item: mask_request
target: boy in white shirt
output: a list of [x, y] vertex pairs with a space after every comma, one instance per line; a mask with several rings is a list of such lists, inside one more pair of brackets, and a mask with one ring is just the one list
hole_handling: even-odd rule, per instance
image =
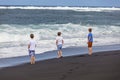
[[31, 59], [31, 64], [35, 64], [35, 53], [36, 41], [34, 39], [34, 34], [30, 34], [31, 41], [30, 39], [28, 46], [29, 54], [31, 58], [30, 61]]
[[61, 36], [61, 32], [58, 32], [57, 34], [58, 36], [56, 38], [56, 44], [58, 51], [58, 58], [61, 58], [62, 56], [62, 47], [64, 43], [63, 37]]

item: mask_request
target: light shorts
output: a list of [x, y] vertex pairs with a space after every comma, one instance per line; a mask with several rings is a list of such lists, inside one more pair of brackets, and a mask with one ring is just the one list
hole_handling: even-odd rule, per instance
[[92, 42], [88, 42], [88, 48], [92, 47]]
[[29, 50], [29, 56], [31, 57], [35, 57], [35, 50]]
[[57, 45], [57, 50], [59, 50], [57, 51], [62, 50], [62, 44], [58, 44], [60, 45]]

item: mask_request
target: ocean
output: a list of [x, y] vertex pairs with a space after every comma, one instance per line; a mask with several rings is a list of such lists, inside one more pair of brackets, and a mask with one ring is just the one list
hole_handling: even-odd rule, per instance
[[63, 47], [63, 48], [78, 47], [86, 47], [87, 49], [87, 40], [88, 28], [92, 28], [93, 30], [94, 42], [93, 46], [103, 46], [116, 45], [120, 45], [120, 8], [116, 8], [112, 7], [113, 8], [101, 7], [59, 7], [48, 7], [30, 6], [0, 6], [0, 54], [0, 58], [8, 58], [15, 57], [24, 56], [28, 55], [28, 52], [27, 47], [29, 39], [30, 39], [29, 36], [31, 33], [35, 34], [35, 40], [37, 41], [36, 54], [41, 54], [47, 51], [57, 50], [56, 49], [55, 41], [57, 34], [57, 32], [61, 31], [64, 38], [65, 43]]

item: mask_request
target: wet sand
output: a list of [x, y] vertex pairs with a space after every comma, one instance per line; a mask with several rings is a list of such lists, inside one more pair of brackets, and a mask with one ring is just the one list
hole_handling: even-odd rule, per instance
[[46, 60], [41, 61], [37, 61], [35, 65], [32, 65], [29, 63], [24, 64], [16, 66], [8, 67], [1, 69], [0, 70], [0, 80], [120, 80], [120, 51], [106, 51], [104, 52], [99, 52], [93, 53], [93, 55], [92, 56], [86, 55], [88, 54], [73, 56], [65, 57], [58, 59], [57, 58]]

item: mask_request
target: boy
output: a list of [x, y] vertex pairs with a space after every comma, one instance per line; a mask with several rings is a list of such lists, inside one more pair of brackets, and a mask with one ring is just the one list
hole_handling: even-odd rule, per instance
[[92, 55], [92, 50], [93, 38], [92, 32], [92, 28], [89, 28], [88, 31], [89, 31], [88, 38], [88, 47], [89, 55]]
[[56, 44], [58, 51], [58, 58], [62, 58], [62, 47], [64, 43], [63, 37], [61, 36], [61, 32], [58, 32], [57, 34], [58, 36], [56, 38]]
[[30, 39], [28, 46], [29, 54], [31, 58], [31, 60], [30, 58], [31, 64], [35, 64], [35, 51], [36, 43], [34, 39], [34, 34], [30, 34], [31, 41]]

